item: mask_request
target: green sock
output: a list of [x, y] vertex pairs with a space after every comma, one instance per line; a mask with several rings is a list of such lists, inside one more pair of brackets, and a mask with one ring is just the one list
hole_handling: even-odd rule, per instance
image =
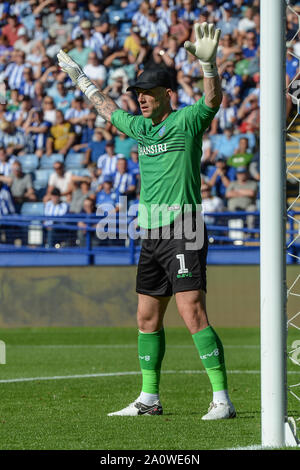
[[213, 392], [224, 390], [227, 390], [227, 378], [224, 355], [224, 351], [222, 343], [217, 334], [211, 326], [209, 326], [193, 335], [192, 335], [194, 342], [207, 373], [212, 386]]
[[155, 394], [159, 394], [159, 388], [161, 364], [165, 353], [165, 335], [163, 327], [160, 331], [151, 333], [144, 333], [139, 331], [138, 340], [138, 348], [139, 360], [142, 373], [142, 391], [148, 393]]

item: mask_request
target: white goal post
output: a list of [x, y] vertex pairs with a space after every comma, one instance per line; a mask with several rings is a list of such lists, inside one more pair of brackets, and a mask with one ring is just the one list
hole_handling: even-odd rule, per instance
[[261, 378], [261, 443], [264, 448], [271, 447], [276, 448], [297, 445], [296, 438], [287, 419], [287, 406], [286, 337], [287, 324], [286, 301], [287, 297], [286, 274], [286, 159], [285, 155], [286, 125], [285, 69], [286, 65], [286, 0], [261, 0], [260, 73], [261, 86], [260, 103], [260, 179], [260, 274]]

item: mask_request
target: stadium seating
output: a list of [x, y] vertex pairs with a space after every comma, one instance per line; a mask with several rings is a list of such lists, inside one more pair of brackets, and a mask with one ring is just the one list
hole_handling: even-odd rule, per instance
[[123, 10], [113, 10], [108, 12], [110, 25], [111, 24], [116, 24], [120, 21], [122, 21], [127, 20], [126, 16], [126, 12]]
[[49, 156], [48, 157], [45, 153], [42, 157], [40, 163], [40, 168], [43, 169], [53, 169], [53, 165], [56, 161], [63, 162], [64, 162], [64, 157], [62, 154], [56, 153], [54, 153]]
[[39, 158], [34, 154], [27, 154], [16, 158], [21, 163], [23, 172], [25, 173], [29, 173], [33, 172], [38, 168], [39, 164]]
[[72, 168], [71, 170], [73, 175], [78, 176], [84, 177], [85, 176], [90, 177], [90, 171], [86, 168]]
[[24, 202], [21, 208], [21, 215], [32, 216], [42, 216], [44, 213], [44, 203], [42, 202]]
[[66, 157], [65, 161], [65, 165], [66, 169], [78, 169], [83, 167], [82, 162], [84, 157], [84, 153], [78, 153], [70, 152]]

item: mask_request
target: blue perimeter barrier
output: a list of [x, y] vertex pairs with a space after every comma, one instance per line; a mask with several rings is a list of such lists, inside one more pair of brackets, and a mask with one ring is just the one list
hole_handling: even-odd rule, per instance
[[[141, 238], [136, 240], [126, 235], [134, 228], [135, 218], [120, 215], [116, 220], [113, 216], [109, 221], [110, 227], [115, 233], [115, 239], [99, 240], [96, 234], [96, 227], [99, 222], [103, 224], [109, 219], [81, 214], [77, 215], [70, 214], [62, 217], [55, 217], [16, 215], [0, 216], [0, 266], [71, 266], [108, 265], [137, 265], [141, 247]], [[224, 212], [204, 214], [209, 236], [208, 264], [220, 265], [237, 264], [259, 264], [260, 259], [259, 220], [259, 212]], [[300, 222], [299, 218], [300, 212], [289, 211], [287, 219], [287, 264], [299, 264], [300, 246], [298, 239]], [[252, 228], [248, 228], [249, 217], [252, 217]], [[78, 227], [79, 222], [84, 222], [85, 227]]]

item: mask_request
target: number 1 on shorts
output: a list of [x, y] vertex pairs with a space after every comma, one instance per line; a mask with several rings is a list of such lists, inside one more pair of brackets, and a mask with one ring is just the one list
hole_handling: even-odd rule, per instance
[[178, 269], [178, 274], [184, 274], [188, 273], [188, 269], [185, 266], [185, 259], [184, 254], [180, 254], [176, 255], [176, 258], [179, 259], [180, 267], [179, 271]]

